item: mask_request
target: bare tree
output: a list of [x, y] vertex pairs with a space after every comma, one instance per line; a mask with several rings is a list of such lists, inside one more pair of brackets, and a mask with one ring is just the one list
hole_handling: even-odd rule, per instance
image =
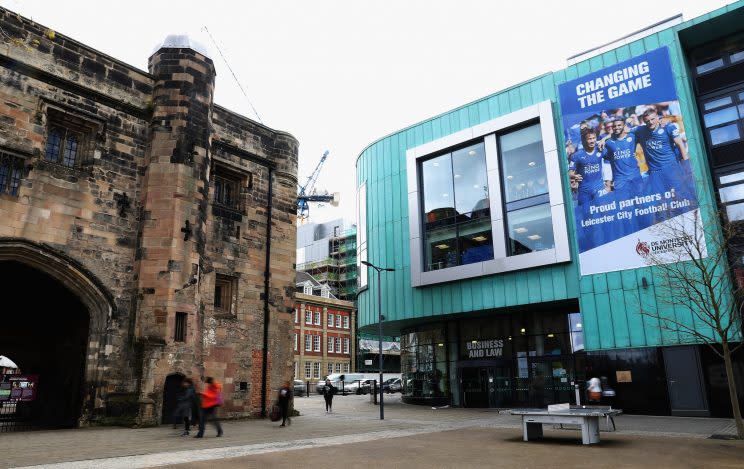
[[[730, 399], [739, 439], [744, 439], [744, 423], [742, 419], [732, 361], [732, 354], [742, 346], [742, 318], [741, 313], [744, 297], [744, 282], [736, 274], [741, 268], [741, 254], [733, 256], [728, 255], [744, 247], [744, 224], [724, 222], [707, 227], [702, 223], [700, 208], [675, 217], [672, 212], [665, 222], [654, 225], [650, 231], [658, 241], [646, 242], [639, 240], [637, 250], [654, 270], [654, 285], [659, 303], [673, 308], [657, 308], [653, 311], [641, 307], [641, 314], [657, 319], [660, 327], [706, 344], [724, 361]], [[673, 311], [689, 311], [690, 318], [678, 318]], [[719, 210], [709, 210], [714, 216]]]

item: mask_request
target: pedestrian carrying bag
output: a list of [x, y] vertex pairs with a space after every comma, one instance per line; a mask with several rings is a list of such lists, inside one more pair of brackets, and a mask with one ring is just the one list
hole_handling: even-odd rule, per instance
[[281, 419], [281, 413], [280, 409], [278, 405], [273, 405], [270, 412], [269, 416], [271, 421], [275, 422]]

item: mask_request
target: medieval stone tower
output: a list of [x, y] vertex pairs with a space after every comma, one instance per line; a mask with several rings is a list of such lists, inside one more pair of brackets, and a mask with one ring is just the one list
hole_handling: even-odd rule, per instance
[[0, 25], [9, 35], [0, 52], [0, 279], [27, 305], [22, 314], [1, 311], [0, 353], [13, 357], [24, 373], [38, 375], [39, 402], [30, 411], [40, 426], [72, 426], [85, 422], [129, 419], [145, 425], [168, 420], [173, 393], [185, 375], [198, 380], [210, 375], [223, 384], [226, 417], [262, 415], [274, 389], [293, 376], [290, 342], [294, 281], [296, 179], [298, 142], [290, 135], [267, 127], [214, 104], [215, 67], [211, 59], [185, 36], [170, 36], [149, 59], [149, 72], [144, 72], [1, 8]]

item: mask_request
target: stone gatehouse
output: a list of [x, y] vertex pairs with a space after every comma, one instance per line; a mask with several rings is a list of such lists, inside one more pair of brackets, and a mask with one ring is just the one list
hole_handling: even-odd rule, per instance
[[292, 379], [293, 357], [291, 347], [295, 250], [296, 181], [298, 142], [291, 134], [271, 129], [213, 103], [215, 69], [212, 61], [185, 37], [171, 36], [150, 58], [147, 73], [0, 7], [0, 236], [0, 281], [5, 292], [0, 314], [0, 353], [15, 360], [24, 374], [38, 374], [38, 399], [28, 409], [28, 416], [42, 426], [59, 427], [127, 419], [140, 424], [155, 424], [169, 419], [174, 392], [184, 375], [198, 381], [210, 375], [224, 385], [224, 417], [260, 416], [283, 381]]

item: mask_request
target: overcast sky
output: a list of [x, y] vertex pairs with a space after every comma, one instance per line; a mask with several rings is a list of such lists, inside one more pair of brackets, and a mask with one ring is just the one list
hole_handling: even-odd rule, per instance
[[[342, 194], [339, 208], [311, 206], [311, 221], [320, 222], [337, 217], [354, 218], [356, 156], [370, 143], [390, 133], [548, 71], [565, 68], [567, 57], [621, 37], [681, 12], [687, 20], [732, 1], [728, 0], [667, 1], [631, 0], [599, 2], [571, 1], [367, 0], [167, 1], [84, 1], [0, 0], [0, 5], [146, 71], [148, 57], [167, 34], [187, 33], [208, 48], [218, 70], [214, 102], [256, 120], [251, 102], [265, 125], [292, 133], [300, 142], [299, 182], [303, 185], [326, 149], [330, 153], [316, 187]], [[236, 82], [206, 31], [206, 25], [249, 98], [244, 97]]]

